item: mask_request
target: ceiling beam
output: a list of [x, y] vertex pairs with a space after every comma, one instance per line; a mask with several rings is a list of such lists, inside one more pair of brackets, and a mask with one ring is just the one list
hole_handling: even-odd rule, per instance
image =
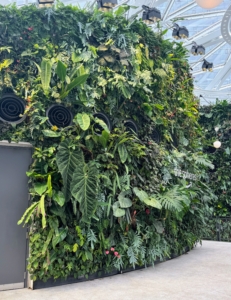
[[188, 4], [184, 6], [179, 9], [168, 15], [167, 20], [174, 19], [178, 17], [181, 17], [181, 13], [182, 14], [192, 8], [198, 5], [197, 4], [195, 1], [193, 1]]
[[170, 0], [167, 6], [167, 7], [164, 12], [162, 18], [162, 19], [164, 22], [167, 17], [175, 1], [176, 0]]
[[[204, 74], [208, 73], [207, 72], [202, 70], [201, 68], [200, 70], [194, 71], [192, 71], [192, 75], [195, 76], [199, 75], [203, 73]], [[216, 66], [212, 69], [215, 70], [213, 71], [221, 69], [226, 65], [223, 64], [221, 64]]]
[[194, 20], [206, 18], [211, 17], [223, 16], [225, 12], [225, 10], [221, 10], [223, 11], [210, 12], [194, 14], [184, 15], [180, 16], [186, 20]]

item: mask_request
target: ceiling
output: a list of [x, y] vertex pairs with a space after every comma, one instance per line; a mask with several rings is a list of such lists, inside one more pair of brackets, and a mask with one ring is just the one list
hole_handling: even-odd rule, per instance
[[[190, 51], [193, 41], [199, 45], [201, 44], [205, 46], [206, 52], [205, 56], [194, 56], [189, 54], [189, 62], [191, 66], [194, 79], [195, 89], [195, 95], [199, 97], [202, 105], [207, 105], [216, 101], [216, 99], [231, 99], [231, 10], [231, 0], [225, 0], [216, 8], [208, 10], [199, 7], [194, 0], [118, 0], [119, 5], [125, 3], [137, 7], [130, 10], [127, 17], [131, 18], [136, 15], [141, 16], [142, 10], [141, 6], [146, 5], [152, 7], [156, 7], [161, 11], [162, 19], [162, 26], [165, 28], [171, 28], [175, 20], [181, 26], [185, 26], [189, 31], [189, 38], [183, 42]], [[62, 0], [63, 3], [77, 5], [83, 7], [90, 3], [94, 4], [95, 0]], [[5, 5], [16, 2], [19, 6], [37, 2], [37, 0], [1, 0], [0, 3]], [[206, 72], [202, 71], [202, 62], [204, 58], [209, 62], [213, 62], [214, 66], [213, 72]], [[165, 37], [171, 39], [172, 30], [170, 29]], [[155, 24], [152, 29], [155, 30]], [[223, 17], [226, 13], [226, 18]]]

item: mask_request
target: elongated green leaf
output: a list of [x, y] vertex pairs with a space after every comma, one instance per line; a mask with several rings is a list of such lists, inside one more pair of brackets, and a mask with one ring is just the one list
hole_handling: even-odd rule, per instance
[[152, 197], [151, 198], [143, 200], [143, 202], [149, 206], [151, 206], [158, 209], [161, 209], [162, 207], [161, 203], [156, 199]]
[[82, 151], [77, 146], [74, 150], [71, 146], [69, 140], [66, 140], [62, 142], [58, 148], [58, 152], [56, 156], [56, 160], [58, 167], [63, 179], [64, 189], [64, 194], [66, 201], [69, 201], [71, 197], [71, 192], [70, 187], [74, 171], [75, 171], [76, 167], [80, 165], [80, 166], [84, 164], [84, 160]]
[[51, 69], [52, 65], [51, 60], [44, 58], [42, 59], [41, 68], [41, 77], [42, 87], [45, 93], [46, 92], [49, 90], [51, 77]]
[[[29, 220], [34, 211], [37, 206], [38, 206], [39, 202], [35, 202], [37, 203], [34, 203], [26, 210], [21, 218], [18, 222], [17, 224], [19, 225], [22, 224], [25, 219]], [[25, 220], [24, 227], [26, 223], [27, 223]]]
[[54, 229], [50, 229], [49, 233], [48, 234], [46, 242], [44, 244], [42, 251], [42, 255], [45, 255], [46, 249], [47, 251], [48, 245], [49, 245], [52, 238], [53, 237]]
[[59, 60], [57, 64], [56, 72], [61, 81], [64, 82], [66, 77], [66, 74], [67, 66]]
[[83, 75], [82, 75], [76, 78], [67, 86], [66, 91], [69, 92], [74, 88], [82, 84], [86, 81], [89, 76], [89, 74], [85, 74]]
[[125, 145], [124, 144], [120, 144], [118, 147], [118, 150], [120, 157], [122, 163], [125, 163], [127, 159], [128, 155], [128, 153]]
[[45, 205], [45, 195], [42, 195], [39, 202], [38, 209], [38, 213], [41, 213], [42, 215], [42, 228], [44, 229], [46, 226], [46, 220]]
[[48, 191], [47, 192], [49, 197], [52, 197], [52, 186], [51, 179], [51, 175], [48, 175], [47, 185], [48, 189]]
[[71, 191], [73, 196], [80, 204], [80, 209], [82, 213], [84, 221], [85, 220], [89, 220], [93, 215], [97, 206], [97, 199], [96, 199], [98, 184], [98, 174], [97, 169], [94, 164], [91, 162], [87, 164], [78, 164], [73, 175], [73, 177], [71, 185]]
[[82, 130], [84, 130], [84, 131], [88, 129], [90, 125], [90, 116], [89, 118], [88, 114], [84, 113], [78, 113], [76, 119], [77, 117], [77, 121]]
[[61, 133], [59, 132], [46, 129], [47, 130], [44, 130], [42, 131], [44, 135], [44, 136], [49, 137], [60, 137], [61, 135]]
[[48, 187], [47, 188], [47, 183], [36, 183], [34, 186], [35, 192], [41, 196], [46, 191]]
[[63, 192], [60, 191], [58, 192], [55, 191], [53, 195], [53, 199], [62, 207], [64, 205], [65, 201], [65, 197], [63, 193]]

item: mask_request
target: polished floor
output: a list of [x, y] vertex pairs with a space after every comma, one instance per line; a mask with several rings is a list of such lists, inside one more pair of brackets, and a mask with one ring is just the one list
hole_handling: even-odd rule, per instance
[[0, 292], [0, 299], [3, 300], [98, 300], [231, 300], [231, 243], [227, 243], [207, 241], [203, 241], [203, 246], [199, 245], [189, 253], [175, 259], [159, 264], [152, 268], [145, 269], [102, 279], [52, 288], [32, 291], [27, 289]]

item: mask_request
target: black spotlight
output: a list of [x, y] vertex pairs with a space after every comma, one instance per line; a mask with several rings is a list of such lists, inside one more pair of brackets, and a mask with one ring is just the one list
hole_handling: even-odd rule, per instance
[[118, 4], [117, 0], [97, 0], [98, 5], [98, 9], [105, 12], [108, 11], [112, 10], [112, 8], [116, 6]]
[[210, 63], [204, 59], [204, 61], [202, 65], [202, 69], [203, 71], [207, 71], [212, 72], [213, 70], [213, 63]]
[[39, 8], [48, 7], [52, 7], [53, 3], [54, 5], [54, 0], [38, 0], [38, 4]]
[[151, 138], [155, 143], [159, 144], [161, 139], [159, 131], [156, 129], [154, 129], [151, 134]]
[[3, 96], [0, 100], [0, 120], [4, 122], [18, 124], [24, 121], [27, 115], [23, 115], [25, 110], [25, 105], [26, 107], [24, 100], [21, 99], [13, 94], [8, 94]]
[[[101, 112], [98, 112], [93, 114], [94, 118], [97, 118], [103, 121], [107, 126], [110, 132], [112, 128], [112, 126], [110, 120], [107, 115]], [[95, 134], [100, 135], [103, 133], [101, 132], [105, 129], [100, 125], [101, 124], [95, 123], [93, 127], [94, 127], [94, 130]]]
[[197, 45], [194, 41], [193, 44], [193, 45], [191, 49], [191, 53], [194, 55], [205, 55], [205, 47], [201, 45]]
[[50, 125], [60, 127], [58, 128], [62, 127], [62, 128], [70, 126], [72, 124], [73, 116], [69, 109], [62, 105], [58, 104], [54, 104], [48, 108], [46, 112], [46, 116], [48, 117], [48, 121]]
[[126, 131], [128, 131], [132, 133], [138, 134], [138, 128], [134, 121], [130, 119], [131, 120], [126, 120], [124, 121], [124, 125], [126, 129]]
[[189, 36], [189, 32], [187, 28], [183, 26], [181, 27], [177, 24], [175, 23], [173, 27], [173, 32], [172, 34], [173, 38], [178, 39], [176, 40], [188, 38]]
[[145, 5], [143, 5], [142, 8], [144, 9], [142, 17], [143, 22], [144, 22], [148, 25], [158, 21], [161, 20], [161, 15], [160, 10], [156, 9], [155, 7], [151, 8]]

